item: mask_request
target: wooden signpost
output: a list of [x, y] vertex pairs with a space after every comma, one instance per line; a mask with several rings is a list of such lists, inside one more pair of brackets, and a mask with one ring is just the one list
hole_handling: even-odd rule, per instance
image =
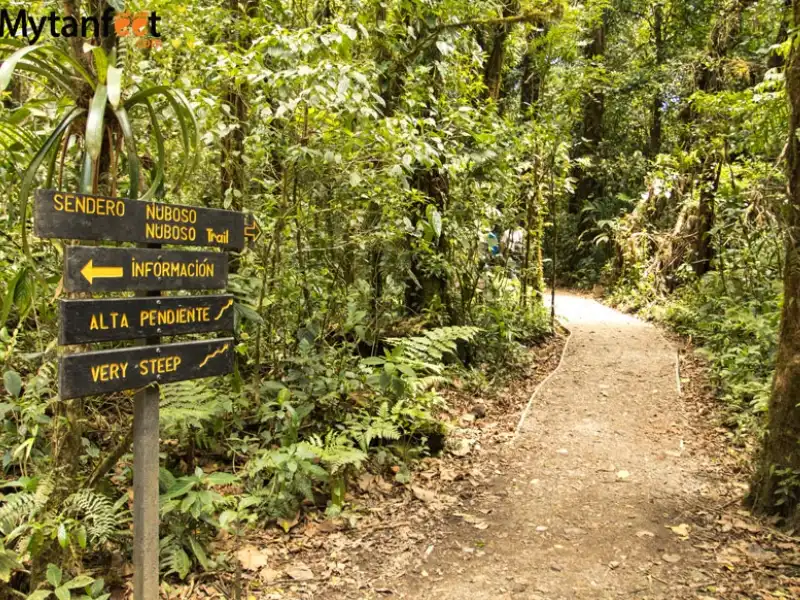
[[252, 217], [240, 212], [188, 206], [146, 202], [122, 198], [114, 198], [49, 190], [37, 190], [35, 196], [35, 211], [34, 232], [38, 237], [86, 240], [99, 240], [140, 243], [214, 247], [228, 249], [243, 250], [247, 241], [255, 243], [262, 233], [257, 223]]
[[138, 346], [62, 355], [59, 365], [59, 395], [63, 399], [137, 389], [134, 399], [134, 600], [153, 600], [159, 597], [158, 472], [160, 384], [229, 374], [233, 370], [234, 342], [233, 337], [162, 344], [162, 336], [234, 331], [234, 298], [229, 295], [213, 295], [161, 297], [161, 290], [219, 290], [227, 287], [228, 257], [222, 252], [161, 249], [161, 245], [195, 246], [239, 250], [259, 239], [261, 231], [255, 219], [240, 212], [133, 200], [50, 190], [36, 190], [34, 231], [39, 237], [136, 243], [147, 248], [66, 246], [64, 261], [64, 290], [91, 293], [135, 291], [145, 295], [137, 298], [60, 300], [60, 345], [139, 340]]

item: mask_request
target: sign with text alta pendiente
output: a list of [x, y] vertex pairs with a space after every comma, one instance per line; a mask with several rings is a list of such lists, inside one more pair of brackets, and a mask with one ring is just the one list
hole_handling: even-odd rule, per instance
[[230, 295], [204, 295], [148, 298], [60, 300], [59, 314], [61, 323], [59, 344], [66, 345], [144, 338], [156, 336], [170, 336], [221, 331], [234, 331], [234, 298]]
[[256, 242], [262, 232], [253, 217], [241, 212], [191, 206], [151, 202], [51, 190], [36, 190], [34, 232], [38, 237], [86, 240], [102, 240], [139, 243], [214, 247], [236, 250], [243, 250], [247, 242]]

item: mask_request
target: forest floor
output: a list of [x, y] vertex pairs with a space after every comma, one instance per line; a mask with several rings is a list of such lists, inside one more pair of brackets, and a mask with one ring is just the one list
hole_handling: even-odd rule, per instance
[[[273, 531], [250, 541], [237, 552], [246, 570], [247, 598], [278, 600], [303, 599], [512, 600], [718, 598], [800, 598], [800, 540], [753, 518], [740, 504], [746, 489], [746, 458], [727, 441], [730, 432], [719, 425], [719, 408], [709, 388], [702, 364], [680, 340], [668, 341], [657, 328], [584, 297], [560, 293], [556, 301], [557, 313], [572, 332], [561, 365], [537, 392], [521, 429], [514, 430], [534, 387], [557, 365], [563, 344], [549, 344], [529, 377], [499, 395], [500, 402], [487, 403], [487, 415], [466, 404], [445, 456], [427, 460], [408, 487], [369, 475], [361, 477], [350, 518], [300, 523], [287, 533]], [[193, 584], [194, 597], [214, 597], [210, 586]]]

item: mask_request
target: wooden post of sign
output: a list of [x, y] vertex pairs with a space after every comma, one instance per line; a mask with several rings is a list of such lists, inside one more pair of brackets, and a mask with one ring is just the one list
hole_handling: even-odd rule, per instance
[[[159, 417], [160, 389], [158, 384], [148, 386], [135, 394], [133, 432], [134, 430], [134, 472], [133, 476], [134, 498], [134, 600], [157, 600], [159, 596], [159, 458]], [[145, 345], [160, 344], [160, 336], [145, 338]], [[143, 294], [149, 297], [162, 296], [160, 291], [148, 291]], [[147, 247], [160, 248], [159, 244]]]

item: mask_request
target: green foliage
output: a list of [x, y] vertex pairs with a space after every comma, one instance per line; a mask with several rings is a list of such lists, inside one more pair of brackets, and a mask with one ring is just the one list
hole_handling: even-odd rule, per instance
[[27, 600], [45, 600], [54, 596], [59, 600], [107, 600], [112, 595], [103, 591], [105, 583], [102, 578], [96, 579], [88, 575], [80, 575], [70, 578], [65, 578], [61, 569], [57, 565], [50, 563], [47, 568], [46, 578], [48, 584], [54, 589], [50, 590], [44, 589], [40, 586], [36, 591], [27, 596]]
[[160, 540], [161, 569], [166, 575], [175, 574], [184, 580], [195, 563], [205, 569], [213, 568], [216, 564], [214, 560], [208, 556], [205, 546], [219, 528], [218, 515], [235, 502], [231, 498], [220, 493], [213, 488], [229, 486], [237, 481], [237, 477], [228, 473], [218, 472], [208, 474], [198, 467], [192, 475], [176, 478], [166, 470], [161, 470], [159, 478], [160, 486], [164, 490], [159, 500], [162, 526], [169, 533]]

